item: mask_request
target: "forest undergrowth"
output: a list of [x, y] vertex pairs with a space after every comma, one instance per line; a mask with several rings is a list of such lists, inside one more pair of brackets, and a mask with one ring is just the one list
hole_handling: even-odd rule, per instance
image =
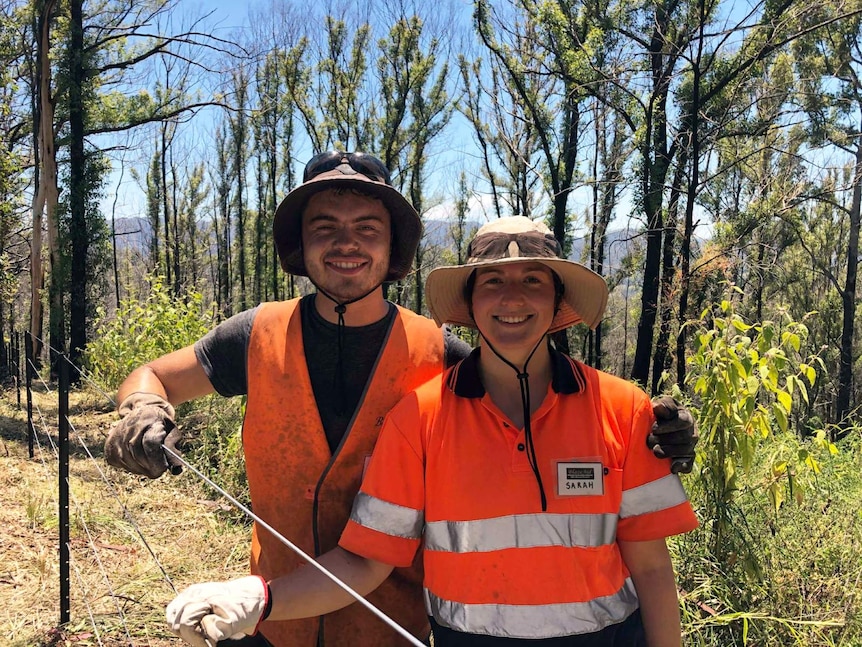
[[[181, 476], [150, 480], [121, 473], [105, 465], [101, 456], [103, 438], [116, 418], [111, 408], [87, 391], [73, 392], [70, 405], [72, 521], [71, 622], [59, 628], [57, 475], [55, 454], [43, 432], [33, 460], [28, 457], [26, 417], [16, 406], [14, 390], [0, 396], [0, 538], [0, 644], [13, 647], [149, 645], [155, 647], [180, 644], [164, 623], [164, 608], [176, 590], [194, 582], [235, 577], [246, 573], [250, 529], [246, 520], [187, 469]], [[850, 439], [820, 469], [817, 487], [773, 512], [767, 497], [752, 488], [729, 510], [732, 534], [722, 540], [723, 553], [716, 555], [715, 524], [703, 522], [700, 529], [670, 542], [679, 580], [686, 646], [862, 646], [862, 619], [858, 610], [862, 584], [862, 479], [859, 472], [860, 444]], [[236, 403], [213, 398], [185, 412], [189, 459], [233, 493], [243, 496], [242, 463], [236, 438], [239, 409]], [[37, 425], [43, 422], [56, 443], [56, 393], [34, 392]], [[698, 470], [682, 478], [703, 521], [710, 513]]]
[[177, 591], [194, 582], [234, 578], [247, 573], [250, 526], [237, 520], [227, 504], [213, 497], [188, 470], [181, 475], [153, 480], [129, 475], [105, 465], [102, 456], [104, 437], [117, 416], [98, 396], [85, 391], [70, 394], [70, 517], [71, 523], [70, 622], [60, 628], [57, 458], [45, 431], [57, 442], [57, 393], [33, 392], [38, 442], [32, 460], [28, 453], [26, 412], [18, 409], [14, 390], [0, 393], [0, 598], [0, 645], [11, 647], [167, 646], [183, 644], [167, 629], [163, 609]]

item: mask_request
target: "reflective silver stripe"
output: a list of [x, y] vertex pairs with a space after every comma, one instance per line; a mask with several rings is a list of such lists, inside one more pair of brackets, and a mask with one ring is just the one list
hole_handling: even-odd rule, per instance
[[599, 631], [611, 625], [620, 623], [638, 608], [638, 599], [632, 582], [628, 577], [622, 588], [615, 594], [585, 602], [562, 603], [541, 605], [465, 604], [441, 599], [425, 588], [424, 594], [427, 612], [440, 624], [457, 631], [502, 637], [521, 638], [547, 638], [574, 635]]
[[633, 516], [655, 512], [671, 508], [687, 501], [687, 496], [678, 476], [671, 474], [662, 478], [628, 490], [623, 490], [620, 512], [620, 518], [627, 518]]
[[350, 519], [360, 525], [388, 535], [410, 539], [421, 539], [424, 523], [424, 515], [423, 511], [410, 508], [387, 502], [360, 491], [355, 498]]
[[617, 519], [616, 514], [525, 514], [470, 521], [441, 521], [429, 522], [425, 529], [425, 549], [457, 553], [482, 552], [514, 548], [526, 548], [556, 546], [569, 547], [595, 547], [613, 543], [616, 537]]

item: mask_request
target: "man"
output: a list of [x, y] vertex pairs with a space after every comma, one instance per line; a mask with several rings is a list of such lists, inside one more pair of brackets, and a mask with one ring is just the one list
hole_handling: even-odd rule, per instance
[[[387, 167], [369, 154], [332, 151], [316, 155], [306, 166], [302, 184], [287, 195], [276, 211], [272, 230], [283, 270], [311, 279], [318, 292], [301, 299], [263, 305], [230, 318], [192, 346], [173, 352], [131, 372], [118, 391], [120, 422], [107, 438], [105, 452], [108, 463], [155, 479], [167, 469], [177, 470], [160, 447], [174, 447], [179, 439], [172, 406], [215, 391], [224, 396], [248, 394], [242, 437], [251, 499], [254, 512], [309, 554], [320, 555], [336, 546], [386, 413], [406, 394], [467, 355], [469, 347], [427, 319], [385, 301], [381, 284], [406, 277], [421, 237], [421, 219], [407, 200], [392, 187]], [[318, 645], [395, 645], [401, 639], [357, 604], [319, 618], [264, 623], [248, 645]], [[368, 599], [415, 635], [426, 639], [430, 629], [421, 605], [421, 570], [415, 566], [397, 569]], [[683, 470], [690, 467], [695, 437], [690, 415], [667, 397], [655, 407], [658, 417], [669, 419], [652, 439], [656, 455], [681, 458]], [[302, 560], [256, 524], [252, 534], [251, 572], [269, 579], [295, 570]]]

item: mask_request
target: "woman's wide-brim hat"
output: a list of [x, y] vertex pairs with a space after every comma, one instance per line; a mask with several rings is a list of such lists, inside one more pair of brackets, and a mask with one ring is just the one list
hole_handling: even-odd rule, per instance
[[429, 273], [426, 283], [426, 299], [433, 318], [440, 325], [445, 323], [477, 328], [472, 316], [466, 288], [469, 277], [478, 268], [525, 262], [539, 262], [555, 272], [564, 286], [559, 306], [548, 332], [556, 332], [582, 322], [594, 330], [604, 315], [608, 297], [607, 283], [600, 275], [581, 264], [561, 257], [560, 245], [546, 225], [522, 216], [514, 216], [489, 222], [479, 229], [468, 247], [466, 264], [436, 268]]
[[298, 186], [286, 195], [275, 212], [273, 223], [273, 235], [282, 268], [287, 272], [299, 276], [308, 276], [303, 257], [302, 246], [302, 214], [308, 201], [314, 194], [327, 189], [354, 189], [359, 192], [380, 199], [390, 214], [392, 238], [390, 249], [390, 263], [386, 281], [396, 281], [405, 278], [410, 271], [422, 234], [422, 224], [419, 214], [407, 199], [396, 189], [384, 180], [364, 174], [351, 166], [345, 153], [345, 162], [332, 169], [314, 176]]

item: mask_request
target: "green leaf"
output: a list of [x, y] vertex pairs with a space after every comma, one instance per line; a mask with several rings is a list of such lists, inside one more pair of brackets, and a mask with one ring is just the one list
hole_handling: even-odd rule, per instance
[[787, 415], [784, 409], [778, 403], [774, 403], [772, 409], [773, 414], [777, 423], [779, 427], [782, 432], [786, 433], [788, 428], [788, 422]]
[[799, 335], [795, 333], [789, 332], [785, 332], [782, 336], [782, 345], [790, 344], [793, 349], [797, 352], [799, 352], [801, 344]]
[[734, 318], [732, 322], [734, 328], [741, 332], [746, 332], [752, 328], [752, 326], [744, 323], [741, 319]]
[[778, 401], [783, 407], [785, 411], [789, 413], [792, 408], [792, 396], [788, 392], [781, 390], [777, 390], [776, 394]]

